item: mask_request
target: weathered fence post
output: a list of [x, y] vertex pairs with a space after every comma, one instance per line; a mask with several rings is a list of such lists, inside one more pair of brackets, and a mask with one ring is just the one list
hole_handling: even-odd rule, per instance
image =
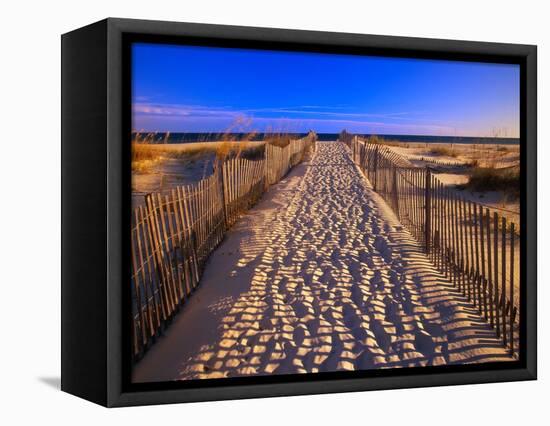
[[265, 178], [264, 187], [264, 193], [268, 188], [270, 183], [269, 172], [269, 165], [270, 161], [269, 150], [269, 145], [267, 141], [265, 144], [264, 142], [264, 174]]
[[224, 230], [228, 229], [228, 222], [227, 213], [226, 209], [227, 209], [225, 194], [225, 182], [223, 169], [223, 165], [224, 161], [219, 160], [221, 161], [217, 161], [215, 173], [217, 173], [218, 177], [218, 181], [221, 195], [221, 199], [223, 215], [224, 226]]
[[431, 171], [429, 167], [426, 167], [425, 180], [425, 249], [426, 253], [430, 253], [431, 229]]
[[[358, 148], [357, 160], [355, 160], [359, 162], [360, 171], [361, 170], [368, 175], [369, 169], [368, 171], [369, 163], [369, 154], [367, 148], [364, 146], [361, 147], [363, 148], [359, 149]], [[359, 158], [359, 153], [362, 153], [361, 158]], [[359, 143], [357, 146], [360, 147]]]
[[376, 146], [374, 158], [373, 171], [374, 175], [373, 184], [373, 188], [376, 193], [377, 190], [377, 174], [378, 164], [379, 148], [380, 147]]
[[400, 221], [401, 217], [399, 207], [399, 200], [397, 174], [397, 168], [394, 164], [393, 169], [393, 181], [392, 190], [394, 198], [394, 209], [397, 216]]

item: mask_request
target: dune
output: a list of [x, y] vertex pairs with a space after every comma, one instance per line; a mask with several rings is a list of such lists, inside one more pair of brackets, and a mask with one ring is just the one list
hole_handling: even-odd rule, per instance
[[186, 152], [209, 151], [214, 151], [224, 144], [231, 144], [231, 146], [237, 149], [243, 149], [255, 147], [265, 144], [265, 141], [210, 141], [206, 142], [173, 143], [169, 144], [149, 144], [147, 148], [165, 153], [170, 152]]
[[209, 142], [202, 142], [167, 144], [147, 144], [146, 149], [158, 155], [158, 159], [140, 170], [133, 170], [132, 175], [132, 206], [136, 207], [145, 204], [144, 195], [153, 192], [165, 192], [177, 186], [195, 183], [213, 173], [212, 167], [218, 150], [223, 147], [230, 148], [235, 151], [244, 151], [264, 145], [265, 141], [211, 141]]
[[[448, 186], [460, 186], [468, 183], [472, 164], [476, 164], [480, 167], [503, 169], [519, 167], [520, 156], [519, 145], [491, 144], [459, 144], [437, 143], [404, 143], [392, 142], [389, 149], [408, 159], [417, 167], [430, 167], [437, 174], [437, 178], [444, 184]], [[464, 198], [495, 210], [503, 216], [519, 225], [520, 200], [502, 191], [493, 191], [475, 192], [468, 190], [464, 190], [459, 193]]]

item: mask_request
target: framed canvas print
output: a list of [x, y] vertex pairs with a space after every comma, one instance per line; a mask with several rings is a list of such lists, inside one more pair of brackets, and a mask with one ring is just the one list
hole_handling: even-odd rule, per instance
[[117, 406], [536, 379], [536, 46], [118, 19], [107, 19], [62, 36], [62, 390], [107, 406]]

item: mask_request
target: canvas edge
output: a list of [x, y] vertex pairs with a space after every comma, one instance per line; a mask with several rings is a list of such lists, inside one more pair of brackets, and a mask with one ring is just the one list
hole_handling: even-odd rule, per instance
[[107, 313], [106, 308], [107, 292], [105, 243], [107, 239], [105, 199], [107, 184], [105, 179], [107, 138], [105, 133], [107, 128], [106, 93], [106, 74], [107, 20], [102, 20], [76, 31], [65, 34], [61, 37], [61, 195], [61, 390], [102, 405], [107, 405]]

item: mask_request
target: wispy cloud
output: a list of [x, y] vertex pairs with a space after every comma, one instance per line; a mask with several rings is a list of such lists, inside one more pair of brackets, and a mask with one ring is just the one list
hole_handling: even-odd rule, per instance
[[[304, 124], [312, 128], [333, 128], [337, 125], [337, 128], [346, 128], [351, 131], [355, 132], [401, 134], [407, 133], [416, 134], [436, 134], [443, 135], [452, 134], [454, 127], [429, 123], [424, 124], [420, 123], [399, 123], [377, 120], [368, 120], [338, 119], [328, 118], [311, 118], [307, 119], [295, 118], [284, 118], [279, 120], [285, 123]], [[259, 117], [254, 120], [256, 124], [269, 122], [271, 124], [277, 122], [277, 119]]]
[[338, 118], [336, 117], [347, 118], [381, 118], [401, 120], [412, 120], [415, 118], [407, 117], [411, 113], [407, 112], [381, 113], [358, 113], [335, 111], [311, 110], [305, 109], [275, 108], [263, 108], [259, 109], [245, 109], [241, 112], [248, 113], [270, 113], [274, 114], [309, 115], [324, 116]]
[[284, 116], [298, 116], [302, 115], [306, 116], [329, 117], [335, 119], [374, 119], [372, 118], [395, 120], [414, 120], [409, 112], [371, 113], [373, 112], [343, 112], [331, 107], [310, 105], [287, 107], [246, 108], [236, 109], [228, 106], [224, 107], [208, 107], [197, 105], [167, 104], [163, 104], [140, 102], [136, 102], [133, 106], [134, 115], [171, 116], [217, 116], [222, 117], [246, 115], [277, 118]]
[[143, 103], [137, 102], [133, 104], [133, 113], [136, 115], [163, 116], [187, 116], [196, 115], [200, 116], [239, 115], [236, 111], [223, 107], [207, 107], [195, 105], [169, 104]]
[[398, 112], [384, 113], [328, 111], [326, 107], [310, 105], [296, 106], [289, 108], [282, 107], [250, 108], [236, 109], [230, 106], [209, 107], [198, 105], [138, 103], [133, 104], [134, 120], [134, 128], [148, 128], [155, 125], [160, 125], [175, 131], [195, 131], [210, 130], [221, 131], [230, 127], [237, 121], [246, 118], [246, 122], [256, 130], [291, 128], [297, 131], [313, 128], [323, 131], [332, 131], [336, 128], [346, 128], [351, 131], [360, 132], [406, 134], [404, 133], [427, 134], [451, 134], [456, 133], [455, 128], [449, 124], [426, 120], [421, 121], [413, 117], [414, 113], [406, 112]]

